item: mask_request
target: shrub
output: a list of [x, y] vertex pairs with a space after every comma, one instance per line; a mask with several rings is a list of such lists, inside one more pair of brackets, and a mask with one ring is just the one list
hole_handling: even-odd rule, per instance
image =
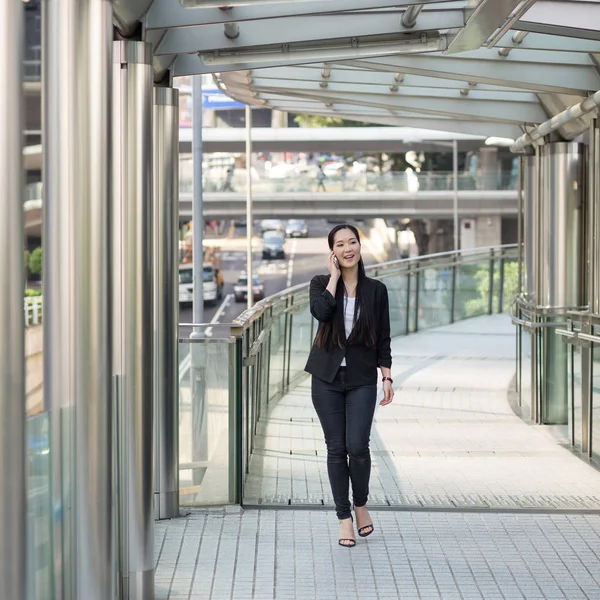
[[39, 276], [42, 272], [42, 248], [37, 246], [31, 253], [29, 259], [29, 272], [33, 275]]

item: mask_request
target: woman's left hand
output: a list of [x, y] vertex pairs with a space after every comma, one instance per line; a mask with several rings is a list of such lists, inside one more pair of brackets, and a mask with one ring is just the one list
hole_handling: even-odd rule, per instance
[[392, 382], [386, 380], [383, 384], [384, 398], [380, 402], [380, 406], [386, 406], [392, 402], [394, 396], [394, 392], [392, 386]]

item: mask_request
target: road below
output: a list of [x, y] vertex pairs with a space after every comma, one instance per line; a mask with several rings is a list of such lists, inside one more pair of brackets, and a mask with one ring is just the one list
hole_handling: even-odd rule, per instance
[[[285, 244], [286, 258], [277, 260], [262, 260], [261, 255], [262, 243], [259, 236], [255, 235], [253, 245], [253, 265], [254, 271], [264, 284], [265, 296], [274, 294], [288, 287], [309, 281], [315, 274], [327, 272], [327, 258], [328, 254], [327, 233], [334, 226], [323, 220], [308, 221], [309, 229], [309, 238], [288, 239]], [[246, 228], [237, 228], [233, 237], [208, 239], [209, 244], [221, 247], [222, 270], [225, 284], [224, 286], [223, 301], [213, 306], [205, 306], [203, 323], [225, 324], [230, 323], [247, 307], [245, 303], [235, 303], [233, 296], [233, 287], [239, 276], [246, 268]], [[193, 323], [192, 306], [180, 307], [179, 323]], [[362, 249], [363, 255], [366, 263], [375, 262], [368, 248], [368, 243], [364, 243]], [[180, 326], [179, 334], [180, 340], [189, 337], [192, 327]], [[212, 328], [220, 333], [224, 328]]]

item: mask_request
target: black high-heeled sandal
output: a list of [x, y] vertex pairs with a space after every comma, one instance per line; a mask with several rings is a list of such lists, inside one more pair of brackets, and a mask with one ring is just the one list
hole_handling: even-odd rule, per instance
[[[363, 538], [367, 537], [372, 534], [374, 530], [374, 526], [373, 523], [371, 523], [358, 528], [358, 535]], [[364, 531], [368, 529], [368, 531]]]
[[[351, 538], [339, 538], [338, 540], [338, 544], [343, 547], [350, 548], [354, 547], [356, 544], [356, 540]], [[353, 517], [351, 515], [350, 519], [353, 524]], [[348, 543], [342, 543], [344, 542], [350, 542]]]
[[[358, 535], [363, 538], [368, 536], [373, 533], [374, 529], [374, 525], [372, 524], [368, 524], [358, 529]], [[370, 527], [370, 531], [364, 532], [364, 530], [369, 529]]]

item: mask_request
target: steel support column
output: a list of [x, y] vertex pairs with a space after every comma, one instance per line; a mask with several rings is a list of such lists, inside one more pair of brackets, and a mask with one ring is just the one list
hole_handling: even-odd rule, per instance
[[0, 494], [2, 505], [0, 521], [0, 598], [26, 598], [26, 530], [25, 525], [26, 503], [25, 480], [25, 386], [23, 308], [24, 270], [23, 265], [23, 201], [24, 179], [22, 167], [23, 121], [22, 74], [24, 39], [24, 20], [22, 0], [4, 0], [0, 5], [0, 50], [5, 58], [2, 90], [0, 92], [0, 236], [3, 241], [3, 258], [0, 262], [0, 392]]
[[52, 534], [54, 557], [54, 597], [64, 599], [105, 599], [113, 597], [115, 577], [113, 544], [112, 479], [111, 340], [108, 273], [109, 269], [110, 117], [112, 31], [112, 3], [108, 0], [48, 0], [43, 4], [44, 160], [44, 400], [50, 416], [50, 445], [53, 516]]
[[[536, 303], [541, 310], [550, 311], [544, 319], [548, 323], [564, 320], [565, 311], [582, 305], [582, 266], [584, 258], [583, 233], [583, 196], [581, 191], [585, 188], [583, 178], [583, 146], [575, 143], [558, 142], [542, 147], [542, 174], [541, 234], [539, 239], [540, 253], [540, 267]], [[542, 335], [542, 352], [540, 363], [543, 381], [541, 403], [541, 421], [546, 424], [566, 424], [568, 419], [567, 348], [561, 341], [552, 326], [544, 328]]]
[[115, 78], [114, 109], [115, 119], [113, 153], [115, 176], [113, 200], [113, 238], [114, 368], [120, 451], [119, 461], [120, 555], [120, 580], [123, 598], [133, 600], [154, 598], [153, 422], [153, 258], [152, 165], [153, 80], [151, 44], [144, 42], [114, 42], [114, 68]]
[[154, 503], [155, 517], [160, 519], [173, 518], [179, 515], [179, 469], [178, 324], [179, 305], [178, 298], [178, 221], [179, 117], [179, 91], [168, 87], [159, 87], [154, 90], [154, 206], [154, 242], [154, 381], [155, 425], [155, 499]]

